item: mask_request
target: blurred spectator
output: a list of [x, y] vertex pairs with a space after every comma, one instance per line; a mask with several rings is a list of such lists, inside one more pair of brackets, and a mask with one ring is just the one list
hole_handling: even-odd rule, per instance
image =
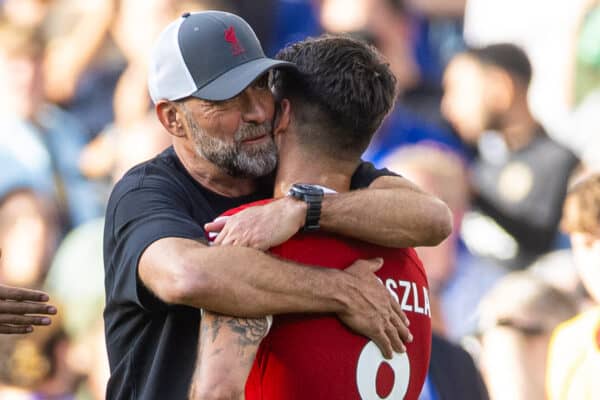
[[[268, 57], [273, 56], [284, 47], [294, 42], [302, 40], [309, 36], [317, 36], [322, 33], [319, 17], [319, 3], [325, 4], [328, 0], [261, 0], [259, 7], [256, 2], [251, 2], [240, 0], [231, 0], [221, 6], [210, 8], [228, 11], [232, 11], [245, 19], [254, 29]], [[345, 2], [351, 7], [353, 2]], [[234, 6], [235, 11], [231, 10]]]
[[47, 17], [50, 12], [55, 0], [3, 0], [1, 4], [1, 9], [0, 16], [4, 19], [15, 25], [30, 28], [37, 28], [43, 25]]
[[463, 19], [466, 0], [404, 0], [408, 9], [413, 16], [414, 32], [415, 39], [413, 46], [413, 51], [416, 57], [422, 77], [422, 81], [426, 83], [428, 87], [440, 88], [442, 75], [446, 65], [457, 52], [464, 50], [465, 46], [462, 33], [463, 29]]
[[573, 257], [572, 248], [556, 250], [546, 254], [537, 259], [536, 262], [526, 268], [531, 274], [572, 297], [576, 304], [579, 310], [589, 307], [591, 300], [583, 285], [575, 267]]
[[73, 351], [69, 355], [69, 364], [80, 376], [85, 376], [85, 381], [78, 387], [76, 399], [80, 400], [102, 400], [106, 399], [106, 387], [110, 374], [108, 359], [106, 349], [103, 320], [99, 319], [85, 335], [79, 337], [73, 344]]
[[85, 135], [82, 128], [74, 118], [56, 107], [43, 101], [43, 77], [41, 65], [44, 46], [44, 41], [37, 30], [18, 27], [4, 23], [0, 25], [0, 98], [2, 118], [0, 125], [0, 149], [12, 160], [16, 160], [20, 165], [10, 163], [3, 166], [8, 169], [22, 167], [37, 192], [55, 199], [65, 226], [76, 225], [101, 213], [101, 207], [93, 186], [79, 173], [78, 162], [79, 154], [85, 143]]
[[485, 297], [481, 303], [479, 328], [481, 341], [480, 366], [492, 400], [545, 400], [544, 375], [548, 345], [552, 330], [561, 322], [573, 316], [577, 311], [576, 305], [572, 298], [527, 272], [520, 271], [511, 273], [502, 279]]
[[441, 143], [460, 152], [465, 152], [465, 147], [455, 135], [443, 124], [439, 112], [440, 90], [436, 88], [425, 85], [419, 70], [418, 62], [413, 51], [413, 20], [402, 0], [355, 0], [350, 6], [347, 2], [332, 0], [324, 2], [321, 14], [321, 21], [326, 29], [334, 32], [347, 31], [357, 37], [370, 42], [378, 48], [389, 62], [398, 82], [399, 97], [394, 108], [372, 140], [363, 157], [379, 166], [383, 166], [382, 161], [388, 154], [397, 148], [405, 145], [428, 141]]
[[60, 311], [64, 324], [64, 329], [73, 340], [73, 351], [69, 356], [69, 365], [81, 376], [86, 378], [79, 387], [78, 398], [100, 400], [105, 398], [105, 388], [109, 373], [103, 327], [101, 316], [104, 305], [104, 288], [103, 284], [104, 272], [102, 262], [102, 235], [104, 223], [103, 217], [84, 224], [71, 231], [62, 242], [53, 261], [45, 286], [53, 294], [53, 298], [63, 305]]
[[598, 378], [600, 369], [600, 174], [594, 174], [575, 184], [569, 192], [564, 205], [563, 229], [570, 234], [576, 268], [585, 287], [595, 303], [593, 308], [560, 325], [553, 334], [548, 357], [548, 365], [546, 381], [549, 400], [568, 400], [572, 399], [585, 400], [597, 399], [600, 392], [600, 382]]
[[54, 0], [53, 5], [44, 24], [48, 40], [44, 63], [45, 82], [44, 87], [47, 98], [67, 110], [82, 123], [87, 139], [92, 138], [113, 120], [112, 102], [111, 101], [117, 80], [124, 67], [124, 60], [109, 37], [109, 30], [115, 18], [117, 0], [95, 0], [87, 1], [65, 0]]
[[0, 247], [3, 251], [3, 256], [0, 260], [0, 282], [6, 284], [14, 286], [39, 287], [42, 283], [48, 270], [56, 245], [58, 230], [56, 221], [46, 203], [32, 191], [27, 189], [17, 188], [0, 195]]
[[116, 181], [131, 167], [156, 155], [170, 145], [169, 136], [157, 119], [152, 110], [139, 119], [130, 123], [125, 130], [121, 127], [113, 126], [111, 130], [107, 130], [84, 150], [81, 160], [81, 169], [86, 176], [94, 178], [110, 176], [111, 181]]
[[432, 326], [437, 333], [456, 341], [475, 330], [476, 326], [477, 306], [481, 298], [504, 273], [502, 269], [470, 254], [460, 243], [460, 232], [463, 215], [470, 205], [468, 180], [466, 166], [458, 156], [452, 152], [435, 147], [422, 145], [404, 147], [391, 154], [385, 161], [385, 165], [392, 170], [400, 173], [426, 191], [438, 197], [447, 204], [453, 215], [453, 232], [446, 240], [436, 247], [422, 247], [416, 249], [427, 271], [432, 299], [440, 302], [441, 314], [433, 314]]
[[73, 393], [76, 382], [76, 377], [69, 369], [67, 365], [67, 354], [69, 350], [69, 340], [61, 326], [60, 320], [55, 318], [54, 324], [44, 329], [40, 329], [27, 336], [8, 336], [0, 337], [0, 352], [4, 355], [0, 360], [0, 398], [5, 399], [31, 400], [40, 399], [69, 400], [74, 399]]
[[573, 39], [578, 29], [582, 12], [591, 0], [548, 1], [544, 0], [467, 0], [465, 19], [464, 37], [469, 46], [479, 47], [497, 43], [513, 43], [523, 48], [530, 57], [535, 71], [529, 95], [531, 109], [534, 115], [547, 129], [551, 137], [558, 139], [570, 146], [573, 132], [559, 132], [555, 126], [556, 116], [562, 116], [569, 109], [568, 94], [570, 90], [569, 79], [575, 47]]
[[584, 9], [577, 32], [573, 36], [573, 50], [574, 58], [571, 62], [572, 70], [566, 85], [568, 91], [567, 96], [569, 108], [562, 113], [553, 113], [551, 121], [554, 129], [563, 137], [567, 139], [569, 143], [580, 155], [583, 162], [590, 166], [600, 167], [600, 140], [597, 133], [600, 128], [600, 115], [597, 111], [600, 106], [600, 47], [598, 38], [600, 34], [600, 2], [596, 0], [588, 0], [588, 7]]
[[453, 400], [457, 399], [466, 400], [488, 400], [488, 394], [480, 374], [473, 360], [469, 354], [459, 346], [450, 342], [438, 335], [434, 333], [432, 339], [432, 349], [430, 365], [428, 375], [419, 400]]
[[600, 89], [600, 44], [598, 39], [600, 36], [600, 1], [593, 0], [584, 15], [576, 38], [572, 93], [573, 105], [577, 106], [593, 91]]
[[[508, 44], [497, 44], [478, 49], [472, 49], [455, 57], [445, 72], [442, 110], [462, 138], [467, 142], [480, 145], [480, 155], [473, 166], [472, 184], [475, 192], [475, 205], [508, 233], [510, 242], [492, 255], [514, 267], [522, 268], [553, 247], [557, 236], [557, 228], [561, 213], [561, 205], [565, 195], [568, 178], [579, 161], [571, 152], [548, 137], [543, 127], [533, 118], [528, 108], [527, 94], [532, 71], [528, 58], [518, 47]], [[478, 251], [491, 252], [476, 241], [467, 243]], [[500, 138], [494, 141], [484, 140], [494, 136], [483, 136], [486, 131], [494, 131]], [[480, 233], [475, 235], [477, 240], [486, 235]]]
[[[119, 3], [111, 30], [112, 36], [125, 59], [126, 66], [117, 83], [112, 101], [114, 112], [114, 121], [101, 132], [84, 150], [79, 166], [89, 179], [112, 178], [116, 162], [122, 163], [117, 168], [124, 172], [135, 164], [155, 155], [168, 145], [168, 137], [156, 121], [151, 103], [147, 86], [147, 66], [150, 49], [156, 36], [169, 21], [185, 12], [209, 9], [232, 10], [229, 2], [216, 0], [154, 0], [150, 2], [138, 0], [124, 0]], [[153, 147], [164, 137], [165, 147]], [[151, 135], [141, 131], [147, 128], [152, 131]], [[161, 134], [158, 138], [154, 134], [160, 130]], [[125, 154], [117, 154], [115, 148]], [[144, 133], [147, 137], [141, 137], [139, 133]], [[123, 162], [126, 157], [130, 162]], [[153, 117], [149, 118], [149, 112]]]

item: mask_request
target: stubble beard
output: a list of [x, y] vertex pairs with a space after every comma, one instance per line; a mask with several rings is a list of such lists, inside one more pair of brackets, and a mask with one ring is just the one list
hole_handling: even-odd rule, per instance
[[[194, 146], [198, 155], [213, 163], [232, 177], [243, 178], [257, 178], [265, 176], [274, 171], [277, 165], [278, 159], [277, 149], [272, 136], [272, 125], [268, 120], [261, 125], [243, 124], [235, 134], [233, 143], [228, 143], [210, 135], [196, 123], [192, 116], [185, 112], [187, 121], [192, 131]], [[242, 140], [268, 135], [268, 139], [262, 143], [243, 146]]]

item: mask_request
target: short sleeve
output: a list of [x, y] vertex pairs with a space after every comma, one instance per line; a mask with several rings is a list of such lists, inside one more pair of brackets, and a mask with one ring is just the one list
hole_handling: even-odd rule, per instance
[[352, 190], [365, 188], [369, 186], [373, 181], [382, 176], [400, 176], [385, 168], [381, 169], [376, 168], [373, 163], [369, 162], [362, 161], [352, 176], [351, 185]]
[[107, 219], [105, 237], [105, 257], [110, 257], [110, 263], [107, 272], [107, 285], [111, 285], [108, 294], [118, 303], [133, 302], [146, 309], [166, 306], [147, 289], [138, 277], [138, 265], [141, 255], [148, 246], [159, 239], [167, 237], [175, 237], [195, 239], [204, 238], [204, 232], [200, 224], [195, 222], [186, 206], [186, 201], [175, 194], [163, 189], [145, 187], [130, 191], [120, 198], [112, 211], [110, 202], [107, 214]]

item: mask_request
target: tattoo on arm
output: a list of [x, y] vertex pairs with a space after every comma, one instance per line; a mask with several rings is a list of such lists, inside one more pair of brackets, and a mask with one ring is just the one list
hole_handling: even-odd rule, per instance
[[190, 395], [193, 400], [202, 398], [201, 393], [210, 393], [218, 388], [228, 387], [234, 394], [232, 398], [243, 399], [244, 387], [252, 366], [261, 341], [267, 333], [269, 324], [266, 318], [240, 318], [223, 315], [211, 312], [204, 312], [201, 321], [198, 354]]
[[[238, 345], [242, 346], [255, 345], [260, 342], [267, 332], [268, 324], [266, 318], [238, 318], [215, 314], [215, 318], [210, 325], [212, 341], [214, 344], [221, 329], [226, 326], [234, 333], [237, 335], [237, 339]], [[203, 331], [208, 330], [209, 326], [203, 327]]]

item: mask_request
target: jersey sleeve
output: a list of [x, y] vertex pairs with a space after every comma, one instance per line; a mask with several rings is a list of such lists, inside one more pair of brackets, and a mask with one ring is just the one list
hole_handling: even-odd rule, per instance
[[376, 168], [373, 163], [369, 162], [362, 161], [352, 176], [351, 185], [352, 190], [360, 189], [368, 187], [373, 181], [380, 177], [385, 176], [399, 176], [399, 175], [385, 168], [381, 169]]
[[111, 297], [118, 298], [120, 302], [133, 302], [145, 309], [161, 308], [166, 306], [146, 288], [139, 278], [138, 273], [138, 265], [141, 255], [148, 246], [161, 238], [172, 237], [195, 239], [204, 239], [204, 231], [200, 224], [196, 223], [187, 209], [185, 200], [171, 191], [156, 187], [143, 187], [131, 191], [122, 196], [114, 206], [112, 213], [110, 202], [106, 217], [113, 219], [106, 225], [112, 227], [112, 232], [105, 232], [105, 240], [112, 240], [111, 252], [104, 257], [110, 257], [110, 268], [107, 272], [107, 283], [112, 291]]

